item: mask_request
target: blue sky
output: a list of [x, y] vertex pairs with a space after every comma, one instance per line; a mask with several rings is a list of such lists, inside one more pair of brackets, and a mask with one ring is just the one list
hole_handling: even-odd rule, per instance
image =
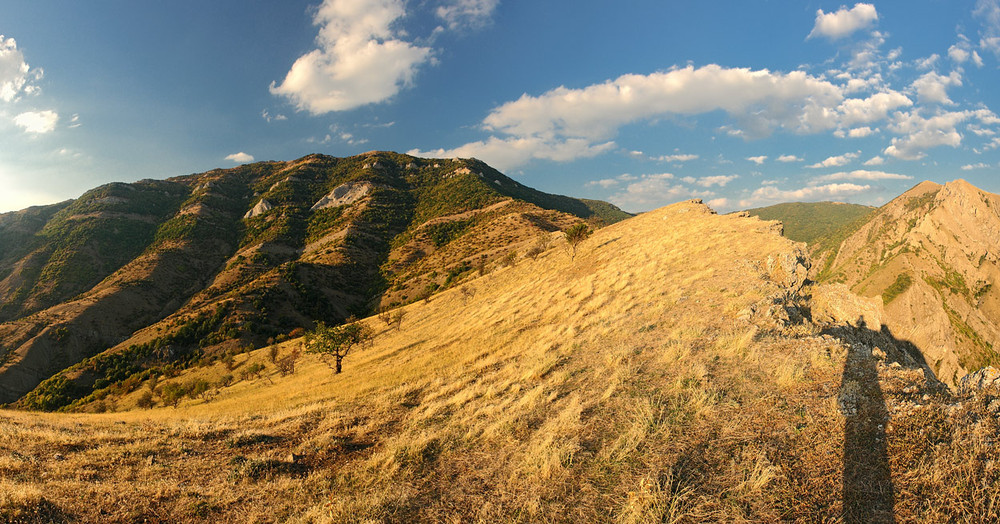
[[0, 0], [0, 212], [64, 200], [105, 182], [167, 177], [262, 160], [289, 160], [317, 152], [343, 157], [379, 148], [426, 156], [480, 158], [525, 184], [546, 191], [610, 201], [629, 211], [644, 211], [686, 198], [702, 198], [721, 212], [788, 201], [834, 200], [879, 205], [922, 180], [966, 179], [987, 191], [1000, 192], [1000, 0], [923, 0], [846, 4], [795, 0], [747, 1], [649, 1], [361, 0], [176, 2]]

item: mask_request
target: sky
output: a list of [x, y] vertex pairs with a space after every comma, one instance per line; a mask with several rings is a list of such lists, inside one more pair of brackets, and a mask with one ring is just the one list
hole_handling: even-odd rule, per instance
[[791, 201], [842, 201], [879, 206], [925, 179], [941, 183], [961, 177], [989, 192], [1000, 190], [1000, 0], [913, 0], [849, 4], [805, 0], [629, 0], [520, 0], [238, 0], [150, 2], [95, 0], [85, 2], [0, 0], [0, 212], [62, 201], [109, 182], [169, 177], [266, 160], [292, 160], [314, 152], [344, 157], [372, 150], [391, 150], [421, 156], [479, 158], [526, 185], [549, 192], [610, 201], [628, 211], [643, 211], [697, 197], [721, 212]]

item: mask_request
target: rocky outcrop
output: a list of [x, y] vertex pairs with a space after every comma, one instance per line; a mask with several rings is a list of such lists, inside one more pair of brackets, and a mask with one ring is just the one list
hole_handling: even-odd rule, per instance
[[311, 211], [353, 204], [370, 193], [372, 189], [372, 184], [365, 182], [348, 182], [337, 187], [328, 194], [318, 201], [311, 207]]
[[257, 204], [244, 215], [243, 219], [248, 219], [256, 217], [265, 213], [274, 207], [272, 204], [265, 199], [261, 199]]
[[994, 387], [1000, 387], [1000, 370], [993, 367], [987, 367], [969, 374], [962, 378], [959, 384], [959, 389], [964, 392], [971, 393]]
[[844, 284], [818, 285], [812, 288], [811, 312], [813, 322], [823, 325], [845, 325], [855, 327], [865, 327], [874, 331], [878, 331], [882, 329], [884, 313], [882, 301], [880, 297], [869, 298], [856, 295]]

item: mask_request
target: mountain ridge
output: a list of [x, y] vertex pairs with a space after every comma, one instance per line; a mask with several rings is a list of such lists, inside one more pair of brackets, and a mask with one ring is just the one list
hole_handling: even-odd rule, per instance
[[[0, 266], [0, 294], [6, 307], [0, 330], [0, 402], [13, 402], [32, 389], [34, 379], [52, 379], [25, 405], [47, 409], [59, 408], [108, 382], [116, 382], [159, 365], [180, 364], [242, 351], [319, 319], [338, 319], [416, 300], [471, 273], [475, 266], [495, 265], [512, 250], [524, 251], [535, 239], [588, 218], [612, 221], [629, 216], [611, 205], [591, 203], [528, 188], [475, 159], [424, 159], [378, 150], [346, 159], [314, 154], [289, 162], [269, 161], [152, 181], [107, 184], [57, 208], [33, 212], [53, 215], [29, 240], [29, 255]], [[70, 374], [53, 375], [110, 348], [120, 357], [101, 357]], [[345, 186], [365, 188], [344, 201]], [[463, 219], [461, 214], [488, 208]], [[111, 249], [121, 239], [128, 243]]]

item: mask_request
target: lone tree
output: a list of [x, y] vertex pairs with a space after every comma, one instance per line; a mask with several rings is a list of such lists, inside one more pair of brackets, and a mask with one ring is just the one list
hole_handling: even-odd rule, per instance
[[565, 231], [565, 237], [572, 250], [572, 258], [575, 259], [576, 248], [578, 244], [590, 236], [591, 232], [586, 223], [578, 223]]
[[308, 353], [317, 353], [334, 357], [336, 373], [342, 373], [342, 361], [350, 350], [369, 341], [373, 335], [371, 328], [363, 324], [357, 323], [351, 323], [334, 327], [328, 327], [320, 320], [314, 330], [305, 334], [305, 348]]

